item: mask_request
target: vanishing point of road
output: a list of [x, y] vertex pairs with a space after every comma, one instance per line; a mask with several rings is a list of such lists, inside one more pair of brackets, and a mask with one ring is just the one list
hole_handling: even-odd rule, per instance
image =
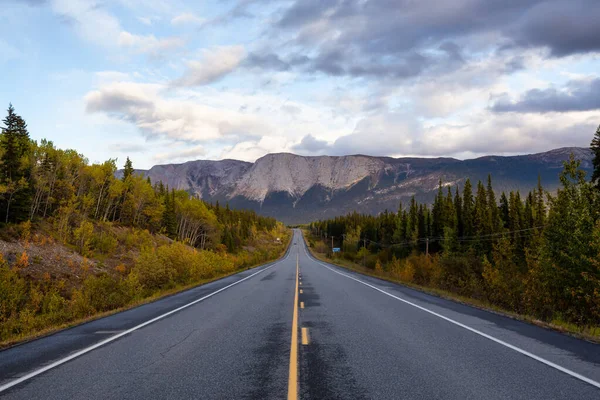
[[0, 397], [10, 399], [415, 399], [600, 399], [600, 346], [559, 333], [333, 266], [314, 259], [308, 253], [300, 232], [296, 229], [290, 248], [282, 259], [133, 309], [65, 330], [0, 352]]

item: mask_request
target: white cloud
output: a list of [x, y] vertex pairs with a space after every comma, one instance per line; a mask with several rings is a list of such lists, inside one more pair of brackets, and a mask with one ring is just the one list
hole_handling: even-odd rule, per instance
[[161, 85], [120, 82], [104, 86], [87, 94], [85, 98], [87, 112], [102, 112], [130, 122], [136, 125], [144, 135], [150, 138], [166, 138], [176, 141], [183, 141], [193, 143], [218, 139], [226, 137], [233, 139], [240, 137], [260, 136], [269, 132], [272, 128], [255, 116], [198, 103], [193, 101], [162, 97], [165, 87]]
[[155, 56], [158, 56], [165, 52], [171, 51], [175, 49], [183, 47], [185, 43], [183, 39], [176, 37], [158, 39], [153, 35], [137, 35], [124, 31], [120, 33], [118, 41], [119, 46], [133, 49], [138, 52]]
[[287, 138], [280, 136], [265, 136], [259, 139], [261, 140], [251, 141], [246, 141], [224, 148], [220, 155], [219, 159], [234, 159], [252, 162], [268, 153], [283, 152], [290, 152], [291, 144]]
[[206, 151], [202, 145], [198, 145], [196, 146], [183, 148], [168, 152], [161, 152], [154, 155], [153, 159], [158, 163], [169, 163], [181, 161], [197, 160], [206, 155]]
[[55, 13], [73, 24], [75, 30], [82, 38], [95, 44], [108, 47], [114, 46], [117, 42], [122, 29], [121, 28], [118, 20], [106, 11], [99, 2], [87, 0], [52, 0], [52, 8]]
[[173, 86], [201, 86], [218, 80], [222, 78], [233, 71], [238, 67], [245, 56], [245, 49], [241, 46], [223, 46], [202, 50], [202, 57], [201, 61], [191, 61], [187, 63], [187, 70], [182, 77], [173, 82]]
[[192, 13], [183, 13], [181, 14], [176, 16], [171, 20], [171, 24], [176, 26], [187, 25], [199, 25], [206, 21], [205, 20], [205, 19], [199, 17]]
[[373, 155], [406, 156], [459, 156], [467, 154], [471, 156], [534, 153], [560, 147], [585, 146], [589, 140], [597, 123], [598, 114], [593, 112], [562, 113], [510, 115], [481, 111], [453, 123], [424, 124], [412, 116], [404, 113], [383, 113], [368, 117], [360, 121], [352, 134], [340, 137], [331, 145], [326, 146], [329, 153], [338, 155], [359, 153]]

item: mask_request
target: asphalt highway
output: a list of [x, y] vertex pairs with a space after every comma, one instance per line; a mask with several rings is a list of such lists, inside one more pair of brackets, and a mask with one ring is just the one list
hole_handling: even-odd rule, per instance
[[359, 274], [315, 260], [309, 255], [299, 231], [295, 231], [291, 246], [281, 260], [216, 281], [167, 298], [47, 336], [0, 352], [0, 398], [10, 399], [409, 399], [600, 399], [600, 346], [549, 330], [420, 292], [406, 287]]

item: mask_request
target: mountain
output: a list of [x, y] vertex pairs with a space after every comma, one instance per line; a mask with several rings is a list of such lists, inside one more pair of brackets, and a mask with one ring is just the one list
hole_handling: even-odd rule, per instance
[[152, 178], [153, 182], [161, 181], [170, 187], [185, 190], [210, 202], [228, 202], [231, 207], [253, 209], [264, 215], [273, 216], [287, 223], [303, 223], [318, 219], [344, 214], [354, 210], [367, 213], [377, 213], [386, 209], [396, 210], [400, 201], [408, 202], [413, 195], [421, 202], [431, 202], [435, 196], [440, 178], [446, 185], [462, 187], [466, 179], [486, 181], [488, 173], [492, 175], [494, 189], [498, 192], [516, 190], [527, 192], [536, 186], [539, 175], [545, 188], [554, 192], [559, 185], [558, 176], [564, 162], [572, 152], [582, 163], [582, 167], [589, 173], [592, 168], [592, 153], [587, 148], [561, 148], [542, 153], [517, 156], [487, 156], [463, 161], [451, 158], [405, 158], [375, 157], [362, 155], [340, 156], [302, 156], [286, 153], [268, 154], [253, 163], [234, 160], [211, 161], [207, 160], [192, 161], [182, 164], [157, 165], [148, 170], [136, 171]]

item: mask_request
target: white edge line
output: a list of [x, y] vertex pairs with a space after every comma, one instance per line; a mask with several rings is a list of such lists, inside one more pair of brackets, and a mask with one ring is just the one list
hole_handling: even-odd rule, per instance
[[83, 355], [104, 345], [120, 338], [141, 328], [151, 324], [191, 306], [211, 297], [254, 276], [263, 272], [286, 260], [291, 252], [288, 252], [285, 257], [280, 260], [276, 261], [271, 265], [265, 268], [207, 295], [147, 321], [108, 338], [52, 363], [27, 374], [21, 377], [0, 386], [0, 393], [7, 390], [12, 387], [54, 368]]
[[[552, 362], [527, 351], [473, 328], [447, 317], [423, 307], [409, 301], [396, 296], [376, 287], [351, 276], [338, 271], [318, 261], [313, 257], [309, 256], [311, 258], [317, 263], [332, 271], [333, 272], [346, 277], [362, 284], [393, 298], [433, 315], [438, 317], [467, 330], [488, 339], [504, 346], [546, 365], [571, 376], [600, 389], [600, 383], [575, 372]], [[306, 256], [309, 255], [304, 248]]]

